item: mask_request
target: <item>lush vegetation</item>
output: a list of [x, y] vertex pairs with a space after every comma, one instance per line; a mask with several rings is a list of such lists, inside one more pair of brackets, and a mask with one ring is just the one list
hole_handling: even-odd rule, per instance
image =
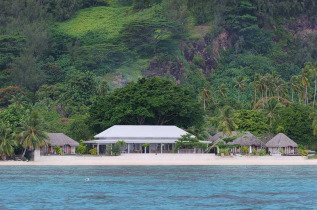
[[43, 135], [14, 143], [10, 141], [13, 133], [23, 133], [30, 124], [31, 115], [37, 114], [45, 122], [38, 126], [40, 131], [55, 132], [63, 132], [78, 141], [90, 139], [93, 134], [114, 124], [175, 124], [189, 130], [198, 137], [202, 139], [219, 130], [230, 133], [238, 129], [248, 131], [260, 136], [269, 133], [283, 132], [297, 142], [308, 148], [316, 148], [317, 124], [316, 104], [317, 74], [317, 33], [316, 29], [317, 15], [317, 5], [314, 0], [275, 0], [270, 2], [263, 0], [227, 0], [221, 1], [209, 0], [52, 0], [0, 0], [0, 125], [5, 127], [0, 140], [0, 153], [9, 156], [13, 147], [16, 153], [22, 153], [26, 150], [40, 145]]

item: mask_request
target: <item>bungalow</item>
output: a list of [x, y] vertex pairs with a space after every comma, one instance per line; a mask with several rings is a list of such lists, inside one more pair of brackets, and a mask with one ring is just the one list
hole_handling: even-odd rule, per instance
[[294, 141], [284, 134], [283, 133], [279, 133], [269, 141], [266, 144], [267, 149], [270, 154], [282, 154], [280, 153], [289, 154], [295, 154], [298, 146]]
[[[249, 148], [249, 153], [253, 152], [251, 151], [260, 149], [264, 146], [261, 140], [259, 140], [256, 136], [249, 132], [239, 132], [233, 131], [231, 136], [229, 137], [226, 133], [224, 136], [223, 132], [218, 132], [217, 134], [210, 138], [214, 145], [218, 143], [219, 142], [221, 142], [227, 145], [241, 145], [237, 147], [232, 149], [232, 152], [237, 153], [241, 153], [241, 146], [248, 146]], [[233, 140], [231, 141], [226, 142], [225, 139], [227, 138], [233, 138]]]
[[75, 147], [80, 145], [79, 144], [79, 143], [62, 133], [49, 133], [47, 134], [49, 138], [50, 139], [45, 139], [47, 146], [41, 147], [40, 149], [40, 153], [41, 155], [54, 154], [56, 153], [53, 148], [55, 146], [61, 147], [62, 149], [63, 154], [75, 154]]
[[[94, 140], [83, 142], [86, 144], [91, 144], [95, 147], [97, 147], [97, 154], [107, 154], [110, 152], [112, 145], [119, 141], [124, 141], [126, 144], [122, 150], [123, 153], [170, 153], [175, 147], [175, 142], [183, 135], [188, 134], [187, 132], [175, 126], [144, 125], [115, 125], [100, 133], [94, 137], [98, 140]], [[149, 144], [149, 148], [146, 148], [142, 145]]]

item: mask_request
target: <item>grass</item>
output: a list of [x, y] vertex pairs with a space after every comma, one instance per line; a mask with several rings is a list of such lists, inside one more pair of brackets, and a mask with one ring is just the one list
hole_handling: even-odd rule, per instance
[[308, 156], [308, 159], [317, 159], [317, 153], [316, 153], [312, 156]]
[[122, 28], [124, 24], [130, 21], [135, 18], [143, 18], [147, 19], [152, 17], [154, 13], [154, 7], [149, 9], [144, 10], [139, 12], [133, 12], [130, 7], [122, 7], [101, 6], [99, 7], [94, 7], [83, 9], [78, 12], [77, 16], [67, 21], [63, 22], [56, 23], [58, 30], [67, 34], [75, 37], [79, 37], [90, 31], [96, 31], [104, 33], [107, 38], [110, 39], [118, 37]]
[[85, 9], [79, 11], [76, 17], [64, 22], [58, 23], [58, 30], [59, 30], [69, 35], [76, 37], [83, 35], [89, 31], [104, 30], [108, 37], [109, 38], [113, 38], [119, 35], [119, 31], [121, 30], [123, 25], [126, 21], [126, 12], [128, 11], [128, 7], [117, 7], [119, 8], [111, 7], [106, 7], [93, 7]]

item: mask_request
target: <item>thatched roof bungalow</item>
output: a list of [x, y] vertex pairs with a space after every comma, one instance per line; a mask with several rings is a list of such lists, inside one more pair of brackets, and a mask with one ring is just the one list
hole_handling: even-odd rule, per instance
[[42, 156], [44, 154], [49, 154], [54, 153], [54, 151], [53, 147], [56, 146], [61, 147], [62, 149], [63, 154], [75, 154], [75, 147], [80, 145], [79, 144], [79, 143], [66, 135], [62, 133], [49, 133], [47, 134], [49, 138], [44, 140], [47, 142], [47, 146], [43, 147], [40, 148]]
[[283, 133], [279, 133], [269, 141], [267, 142], [265, 146], [267, 147], [269, 152], [272, 154], [282, 154], [280, 153], [289, 154], [295, 154], [296, 150], [296, 148], [299, 146], [294, 141], [284, 134]]
[[[259, 140], [256, 136], [249, 132], [239, 132], [233, 131], [231, 136], [230, 137], [235, 137], [237, 138], [232, 141], [228, 142], [224, 141], [224, 139], [229, 138], [228, 134], [224, 135], [222, 131], [218, 133], [209, 139], [214, 143], [212, 144], [216, 144], [219, 142], [223, 142], [224, 144], [231, 145], [236, 145], [247, 146], [249, 147], [249, 151], [251, 154], [252, 150], [257, 150], [263, 147], [264, 145], [261, 140]], [[241, 147], [236, 147], [238, 148], [232, 149], [234, 150], [233, 152], [241, 153]]]

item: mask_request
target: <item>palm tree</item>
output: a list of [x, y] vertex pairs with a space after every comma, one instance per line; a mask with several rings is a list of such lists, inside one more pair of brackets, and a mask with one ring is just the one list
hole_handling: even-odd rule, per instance
[[301, 75], [296, 75], [298, 76], [293, 76], [295, 77], [295, 81], [296, 85], [294, 86], [295, 90], [296, 94], [297, 92], [298, 100], [299, 104], [301, 104], [301, 95], [303, 91], [302, 82], [301, 83], [302, 77]]
[[268, 94], [269, 92], [272, 88], [273, 83], [272, 82], [273, 78], [271, 74], [267, 74], [263, 77], [263, 81], [265, 89], [265, 93], [266, 101], [268, 101]]
[[200, 94], [200, 99], [203, 103], [204, 107], [204, 110], [206, 110], [206, 104], [209, 100], [210, 102], [211, 97], [212, 97], [211, 93], [210, 88], [204, 87], [201, 93]]
[[96, 83], [97, 83], [97, 86], [96, 91], [97, 95], [103, 97], [101, 96], [106, 96], [108, 94], [109, 90], [110, 89], [108, 84], [107, 81], [103, 80], [103, 81], [98, 80]]
[[313, 119], [312, 125], [313, 133], [314, 136], [317, 136], [317, 112], [312, 112], [314, 113], [311, 113], [309, 117], [311, 118], [309, 119]]
[[257, 73], [254, 75], [254, 80], [253, 84], [254, 88], [254, 104], [258, 103], [257, 102], [257, 90], [262, 89], [260, 88], [261, 84], [261, 81], [260, 83], [261, 79], [261, 75]]
[[273, 120], [275, 119], [278, 108], [282, 106], [279, 102], [279, 101], [274, 98], [272, 98], [272, 99], [266, 102], [265, 105], [265, 109], [267, 113], [267, 116], [269, 120], [269, 124], [272, 125]]
[[42, 129], [42, 122], [37, 112], [32, 112], [30, 116], [22, 125], [19, 129], [19, 133], [16, 136], [17, 140], [19, 140], [21, 145], [24, 149], [23, 153], [21, 157], [23, 158], [25, 155], [27, 149], [32, 150], [37, 149], [42, 146], [46, 146], [45, 138], [47, 139], [48, 137], [44, 131]]
[[1, 125], [0, 128], [0, 153], [2, 160], [6, 160], [6, 157], [11, 155], [14, 154], [14, 146], [16, 146], [16, 142], [15, 142], [12, 134], [10, 129], [8, 129], [3, 125]]
[[304, 103], [305, 104], [307, 105], [308, 103], [308, 88], [310, 85], [309, 79], [311, 75], [311, 71], [310, 66], [309, 64], [306, 64], [304, 68], [302, 69], [302, 73], [301, 77], [302, 76], [301, 80], [302, 84], [304, 87], [305, 88]]
[[223, 135], [227, 134], [230, 136], [232, 135], [232, 131], [235, 131], [238, 127], [235, 122], [235, 111], [232, 107], [228, 106], [224, 106], [222, 109], [218, 109], [217, 111], [218, 113], [216, 118], [215, 119], [216, 123], [218, 126], [217, 128], [218, 130], [223, 132]]
[[315, 64], [309, 63], [308, 62], [309, 68], [310, 68], [312, 73], [313, 73], [314, 77], [314, 94], [313, 103], [313, 107], [315, 107], [316, 96], [317, 92], [316, 94], [317, 88], [317, 62], [313, 63]]
[[244, 92], [245, 90], [245, 80], [243, 76], [239, 76], [237, 79], [235, 87], [239, 88], [238, 89], [238, 102], [240, 102], [240, 92]]
[[297, 90], [298, 90], [298, 85], [297, 76], [292, 76], [290, 80], [290, 81], [289, 85], [290, 83], [291, 92], [292, 102], [294, 102], [294, 91]]
[[222, 83], [219, 87], [219, 92], [220, 96], [224, 97], [225, 98], [228, 91], [228, 89], [226, 85], [227, 84]]
[[275, 89], [277, 93], [278, 101], [280, 100], [280, 95], [285, 93], [285, 84], [284, 79], [283, 81], [280, 77], [276, 77], [273, 79], [274, 89]]

